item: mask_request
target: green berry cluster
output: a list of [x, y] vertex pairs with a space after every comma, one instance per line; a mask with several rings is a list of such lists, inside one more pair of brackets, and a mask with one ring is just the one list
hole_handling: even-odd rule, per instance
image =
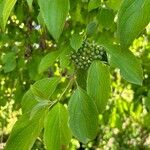
[[71, 59], [75, 66], [79, 69], [85, 69], [85, 70], [89, 68], [89, 67], [92, 62], [92, 61], [96, 60], [107, 61], [107, 58], [106, 53], [103, 47], [99, 45], [94, 42], [90, 42], [86, 40], [85, 40], [82, 45], [78, 50], [76, 53], [76, 51], [72, 51], [71, 55]]

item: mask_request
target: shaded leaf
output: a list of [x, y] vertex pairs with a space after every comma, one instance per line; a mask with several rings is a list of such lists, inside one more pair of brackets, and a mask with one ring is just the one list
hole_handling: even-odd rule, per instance
[[143, 118], [143, 126], [149, 129], [150, 128], [149, 123], [150, 125], [150, 113], [147, 113]]
[[5, 73], [7, 73], [13, 71], [16, 67], [16, 54], [14, 52], [10, 52], [8, 53], [3, 57], [2, 62], [4, 65], [4, 67], [3, 68]]
[[39, 65], [39, 70], [38, 68], [39, 73], [43, 73], [45, 71], [52, 65], [53, 65], [53, 64], [58, 57], [59, 57], [60, 51], [53, 51], [55, 52], [51, 52], [47, 54], [47, 55], [43, 57]]
[[82, 89], [86, 90], [87, 76], [87, 70], [79, 69], [78, 69], [76, 73], [76, 79], [78, 84]]
[[69, 124], [73, 134], [78, 140], [84, 143], [86, 143], [95, 138], [97, 133], [98, 123], [98, 114], [96, 106], [93, 100], [89, 97], [85, 91], [78, 87], [78, 88], [71, 97], [68, 108], [69, 112], [69, 116], [70, 116], [69, 120]]
[[30, 63], [28, 63], [28, 68], [29, 76], [31, 80], [35, 81], [40, 79], [42, 75], [40, 74], [38, 74], [38, 69], [41, 59], [41, 57], [39, 56], [34, 56], [30, 61]]
[[67, 44], [63, 46], [60, 51], [61, 51], [61, 53], [59, 57], [60, 62], [60, 66], [62, 69], [67, 68], [70, 62], [70, 56], [69, 58], [70, 54], [70, 53], [72, 49], [69, 44], [67, 46]]
[[58, 51], [55, 51], [48, 54], [41, 60], [39, 67], [39, 73], [43, 73], [45, 71], [51, 66], [52, 66], [55, 61], [58, 60], [60, 61], [60, 67], [64, 69], [65, 68], [67, 68], [70, 62], [70, 53], [72, 49], [70, 45], [68, 44], [70, 43], [66, 43], [66, 44], [60, 46]]
[[97, 24], [94, 20], [92, 23], [91, 21], [88, 25], [87, 23], [86, 31], [88, 35], [90, 35], [94, 33], [95, 33], [95, 32], [97, 28]]
[[83, 36], [78, 34], [73, 34], [70, 40], [70, 44], [73, 49], [77, 51], [82, 45], [83, 40]]
[[97, 16], [98, 23], [105, 28], [110, 28], [112, 26], [114, 19], [115, 16], [113, 11], [109, 9], [105, 8], [101, 8]]
[[150, 111], [150, 97], [149, 96], [145, 98], [145, 104], [146, 108]]

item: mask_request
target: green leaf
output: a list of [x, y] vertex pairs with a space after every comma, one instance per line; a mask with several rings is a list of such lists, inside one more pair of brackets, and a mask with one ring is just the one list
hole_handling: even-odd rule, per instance
[[22, 98], [22, 97], [24, 94], [24, 85], [21, 83], [23, 82], [19, 80], [21, 79], [17, 79], [16, 84], [15, 82], [15, 87], [16, 89], [14, 93], [14, 98], [15, 104], [20, 106]]
[[69, 58], [70, 54], [70, 53], [72, 49], [68, 43], [66, 45], [62, 46], [63, 47], [59, 50], [61, 51], [59, 58], [60, 62], [60, 66], [62, 69], [67, 68], [70, 62], [70, 56]]
[[35, 105], [39, 103], [38, 102], [35, 98], [31, 90], [31, 89], [27, 91], [24, 95], [22, 99], [21, 106], [22, 104], [22, 111], [23, 113], [30, 112]]
[[129, 82], [140, 85], [142, 85], [143, 77], [143, 72], [140, 60], [139, 60], [135, 57], [131, 51], [127, 50], [125, 52], [124, 48], [123, 51], [119, 45], [113, 45], [108, 42], [108, 40], [101, 40], [103, 41], [99, 41], [99, 45], [100, 43], [106, 50], [109, 54], [110, 56], [110, 60], [111, 64], [115, 65], [115, 67], [119, 68], [122, 76], [123, 76], [123, 78]]
[[62, 45], [58, 48], [59, 50], [52, 52], [46, 55], [41, 61], [39, 67], [39, 73], [43, 73], [45, 71], [57, 60], [61, 61], [60, 62], [60, 67], [64, 69], [65, 68], [67, 68], [70, 62], [70, 53], [72, 49], [69, 43], [64, 43], [66, 44]]
[[77, 51], [82, 45], [83, 40], [83, 36], [78, 34], [73, 34], [71, 38], [70, 39], [70, 44], [73, 49]]
[[143, 79], [143, 72], [140, 60], [139, 60], [128, 50], [129, 51], [124, 51], [122, 50], [118, 47], [117, 47], [111, 51], [115, 50], [115, 53], [111, 54], [111, 63], [115, 64], [115, 66], [117, 66], [120, 70], [121, 74], [123, 77], [125, 79], [130, 82], [135, 84], [142, 85]]
[[115, 106], [112, 111], [112, 112], [109, 117], [109, 121], [110, 127], [114, 128], [117, 127], [118, 129], [122, 129], [122, 123], [121, 118], [117, 112], [117, 110]]
[[82, 89], [86, 90], [87, 76], [87, 70], [79, 69], [76, 71], [76, 79], [78, 84]]
[[89, 4], [88, 5], [88, 11], [94, 10], [95, 9], [99, 7], [101, 3], [101, 0], [90, 0]]
[[52, 64], [53, 66], [53, 64], [56, 60], [58, 57], [60, 53], [60, 51], [53, 51], [55, 52], [51, 52], [47, 54], [47, 55], [43, 57], [39, 65], [39, 72], [40, 74], [47, 70]]
[[38, 74], [38, 69], [41, 59], [41, 57], [39, 56], [36, 56], [32, 57], [33, 58], [29, 61], [31, 62], [27, 64], [28, 68], [29, 76], [31, 80], [36, 81], [40, 79], [42, 75], [40, 74]]
[[33, 94], [37, 100], [49, 100], [52, 95], [54, 92], [56, 88], [59, 83], [60, 79], [59, 77], [53, 77], [51, 78], [45, 78], [40, 80], [36, 82], [31, 86], [31, 90]]
[[43, 17], [45, 23], [50, 33], [53, 37], [54, 39], [58, 41], [59, 38], [63, 30], [64, 25], [66, 20], [66, 18], [68, 14], [70, 6], [69, 1], [70, 0], [54, 0], [56, 1], [52, 0], [48, 0], [46, 1], [40, 0], [38, 0], [39, 5], [40, 7], [40, 11]]
[[6, 144], [5, 150], [23, 150], [27, 150], [31, 149], [36, 139], [39, 135], [42, 130], [44, 125], [43, 125], [45, 113], [45, 109], [44, 111], [43, 109], [37, 113], [32, 120], [28, 119], [30, 118], [30, 114], [28, 113], [22, 115], [19, 119], [14, 126], [10, 136]]
[[143, 29], [147, 26], [150, 21], [150, 17], [149, 13], [150, 7], [150, 0], [124, 0], [119, 11], [118, 18], [118, 37], [122, 46], [123, 47], [127, 48], [126, 47], [130, 46], [135, 38], [140, 34]]
[[68, 144], [70, 142], [71, 138], [71, 132], [68, 126], [68, 113], [66, 109], [62, 104], [59, 103], [55, 105], [49, 112], [44, 123], [44, 141], [47, 149], [50, 150], [58, 150], [62, 149], [63, 146]]
[[78, 88], [71, 97], [68, 108], [69, 112], [70, 119], [69, 120], [69, 124], [73, 134], [78, 140], [84, 143], [86, 143], [95, 138], [97, 133], [98, 125], [98, 114], [96, 106], [93, 100], [89, 97], [85, 91], [78, 87]]
[[42, 15], [40, 11], [37, 17], [38, 22], [41, 26], [45, 27], [44, 20]]
[[30, 120], [34, 118], [34, 117], [38, 112], [39, 111], [44, 108], [46, 108], [49, 104], [50, 102], [48, 100], [45, 100], [41, 101], [32, 108], [30, 115]]
[[146, 108], [150, 111], [150, 97], [149, 96], [145, 98], [145, 104]]
[[4, 65], [4, 67], [3, 68], [5, 73], [7, 73], [13, 71], [16, 67], [16, 54], [14, 52], [10, 52], [8, 53], [2, 58], [2, 62]]
[[33, 0], [27, 0], [27, 1], [30, 11], [32, 10], [32, 6]]
[[147, 113], [143, 118], [142, 122], [143, 120], [143, 126], [149, 129], [150, 128], [149, 123], [150, 125], [150, 113]]
[[36, 107], [37, 104], [38, 106], [40, 101], [41, 103], [45, 100], [49, 100], [50, 96], [51, 97], [55, 90], [60, 80], [60, 78], [56, 77], [52, 77], [54, 78], [48, 78], [42, 79], [34, 83], [30, 89], [25, 93], [22, 99], [22, 109], [23, 113], [30, 112], [31, 112], [31, 110], [35, 107]]
[[97, 16], [98, 23], [105, 28], [110, 28], [112, 26], [114, 19], [115, 16], [113, 11], [109, 9], [105, 8], [101, 8]]
[[94, 21], [90, 22], [88, 25], [87, 23], [86, 32], [89, 36], [90, 35], [94, 33], [95, 33], [95, 32], [97, 28], [97, 23]]
[[118, 11], [123, 0], [108, 0], [110, 1], [106, 1], [106, 3], [107, 7], [108, 7], [114, 10], [114, 11]]
[[0, 18], [1, 22], [0, 20], [0, 25], [3, 31], [5, 30], [5, 27], [9, 16], [17, 0], [1, 0], [0, 3]]
[[99, 61], [94, 61], [91, 65], [88, 71], [87, 84], [87, 91], [90, 97], [91, 96], [95, 102], [98, 109], [99, 113], [101, 113], [105, 110], [109, 97], [111, 91], [110, 82], [110, 75], [108, 66], [107, 66], [103, 64]]

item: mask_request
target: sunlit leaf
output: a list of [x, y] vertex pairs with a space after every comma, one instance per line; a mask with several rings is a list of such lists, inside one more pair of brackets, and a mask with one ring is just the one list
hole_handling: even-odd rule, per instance
[[6, 144], [5, 150], [18, 150], [22, 149], [23, 150], [27, 150], [31, 149], [36, 139], [39, 135], [42, 130], [44, 125], [43, 125], [45, 113], [45, 110], [40, 110], [30, 121], [30, 115], [31, 114], [27, 113], [21, 116], [14, 126], [10, 136]]
[[35, 105], [39, 103], [38, 102], [35, 98], [31, 90], [28, 90], [24, 95], [22, 99], [21, 105], [22, 103], [22, 109], [23, 113], [30, 112]]
[[135, 38], [140, 34], [143, 29], [147, 26], [150, 21], [150, 17], [149, 13], [150, 7], [150, 0], [124, 0], [119, 11], [118, 18], [118, 35], [120, 42], [123, 47], [127, 47], [130, 46]]
[[27, 0], [28, 5], [30, 10], [32, 10], [32, 6], [33, 0]]
[[99, 7], [101, 3], [101, 0], [90, 0], [88, 6], [88, 11], [90, 11], [95, 9]]
[[60, 78], [58, 77], [53, 77], [51, 78], [45, 78], [40, 80], [36, 82], [31, 86], [31, 90], [34, 96], [37, 96], [35, 97], [40, 99], [38, 100], [42, 99], [40, 100], [44, 99], [42, 100], [48, 100], [51, 96], [55, 90], [60, 80]]
[[4, 29], [5, 31], [5, 28], [8, 18], [9, 17], [12, 10], [17, 0], [1, 0], [0, 3], [0, 18], [1, 22], [0, 20], [0, 25], [3, 31]]
[[45, 1], [41, 0], [38, 0], [39, 5], [40, 7], [40, 11], [43, 17], [45, 23], [50, 33], [56, 41], [57, 40], [58, 40], [63, 30], [64, 25], [66, 20], [67, 15], [68, 15], [70, 4], [69, 5], [69, 0], [49, 0]]
[[95, 102], [99, 112], [102, 113], [105, 109], [108, 101], [109, 95], [111, 91], [110, 82], [110, 75], [108, 66], [107, 66], [103, 64], [99, 61], [94, 61], [91, 65], [88, 71], [87, 86], [87, 90], [88, 94], [92, 97]]
[[68, 144], [71, 139], [71, 132], [68, 126], [68, 113], [66, 109], [62, 104], [59, 103], [55, 105], [49, 112], [44, 123], [44, 141], [47, 149], [50, 150], [58, 150], [62, 148], [63, 146]]
[[42, 106], [44, 102], [41, 101], [50, 100], [50, 98], [54, 92], [60, 80], [60, 78], [54, 77], [52, 78], [45, 78], [38, 81], [34, 83], [31, 87], [24, 95], [22, 99], [22, 109], [23, 113], [34, 111], [32, 109], [37, 106], [41, 104], [39, 104], [40, 101]]
[[50, 102], [48, 100], [45, 100], [41, 101], [32, 108], [30, 115], [30, 120], [33, 119], [38, 112], [39, 111], [41, 111], [41, 109], [46, 108], [49, 104]]
[[123, 77], [125, 79], [130, 82], [135, 84], [142, 85], [143, 79], [143, 72], [140, 60], [135, 57], [132, 52], [126, 49], [127, 50], [121, 49], [122, 48], [118, 45], [113, 45], [106, 40], [108, 39], [101, 39], [99, 42], [98, 40], [99, 44], [100, 44], [105, 48], [108, 53], [110, 57], [110, 64], [114, 64], [112, 65], [120, 69], [121, 74]]
[[106, 1], [106, 3], [107, 7], [108, 7], [114, 10], [114, 11], [118, 11], [120, 7], [123, 0], [108, 0], [110, 1]]

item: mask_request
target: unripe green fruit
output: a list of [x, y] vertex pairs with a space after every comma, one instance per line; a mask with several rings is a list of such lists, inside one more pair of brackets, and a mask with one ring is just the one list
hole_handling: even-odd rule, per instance
[[107, 56], [105, 50], [102, 46], [98, 45], [94, 42], [91, 43], [86, 40], [85, 40], [80, 48], [79, 48], [77, 52], [71, 52], [71, 57], [70, 55], [71, 60], [75, 65], [78, 69], [85, 69], [85, 70], [89, 68], [89, 67], [92, 62], [92, 61], [96, 60], [100, 60], [108, 62], [107, 61]]
[[72, 58], [76, 58], [76, 55], [72, 55]]
[[86, 52], [83, 52], [82, 55], [86, 56]]
[[89, 50], [86, 51], [88, 55], [89, 54], [92, 52]]
[[82, 64], [83, 63], [79, 62], [79, 66], [82, 66]]
[[91, 60], [86, 61], [89, 63], [91, 63]]
[[89, 57], [85, 57], [85, 60], [89, 60]]
[[100, 54], [103, 55], [104, 53], [104, 51], [101, 51]]
[[75, 62], [78, 62], [78, 59], [75, 59]]
[[101, 52], [98, 50], [96, 50], [95, 53], [98, 54]]
[[90, 54], [93, 56], [96, 54], [93, 52]]
[[97, 56], [95, 54], [94, 59], [97, 59]]

